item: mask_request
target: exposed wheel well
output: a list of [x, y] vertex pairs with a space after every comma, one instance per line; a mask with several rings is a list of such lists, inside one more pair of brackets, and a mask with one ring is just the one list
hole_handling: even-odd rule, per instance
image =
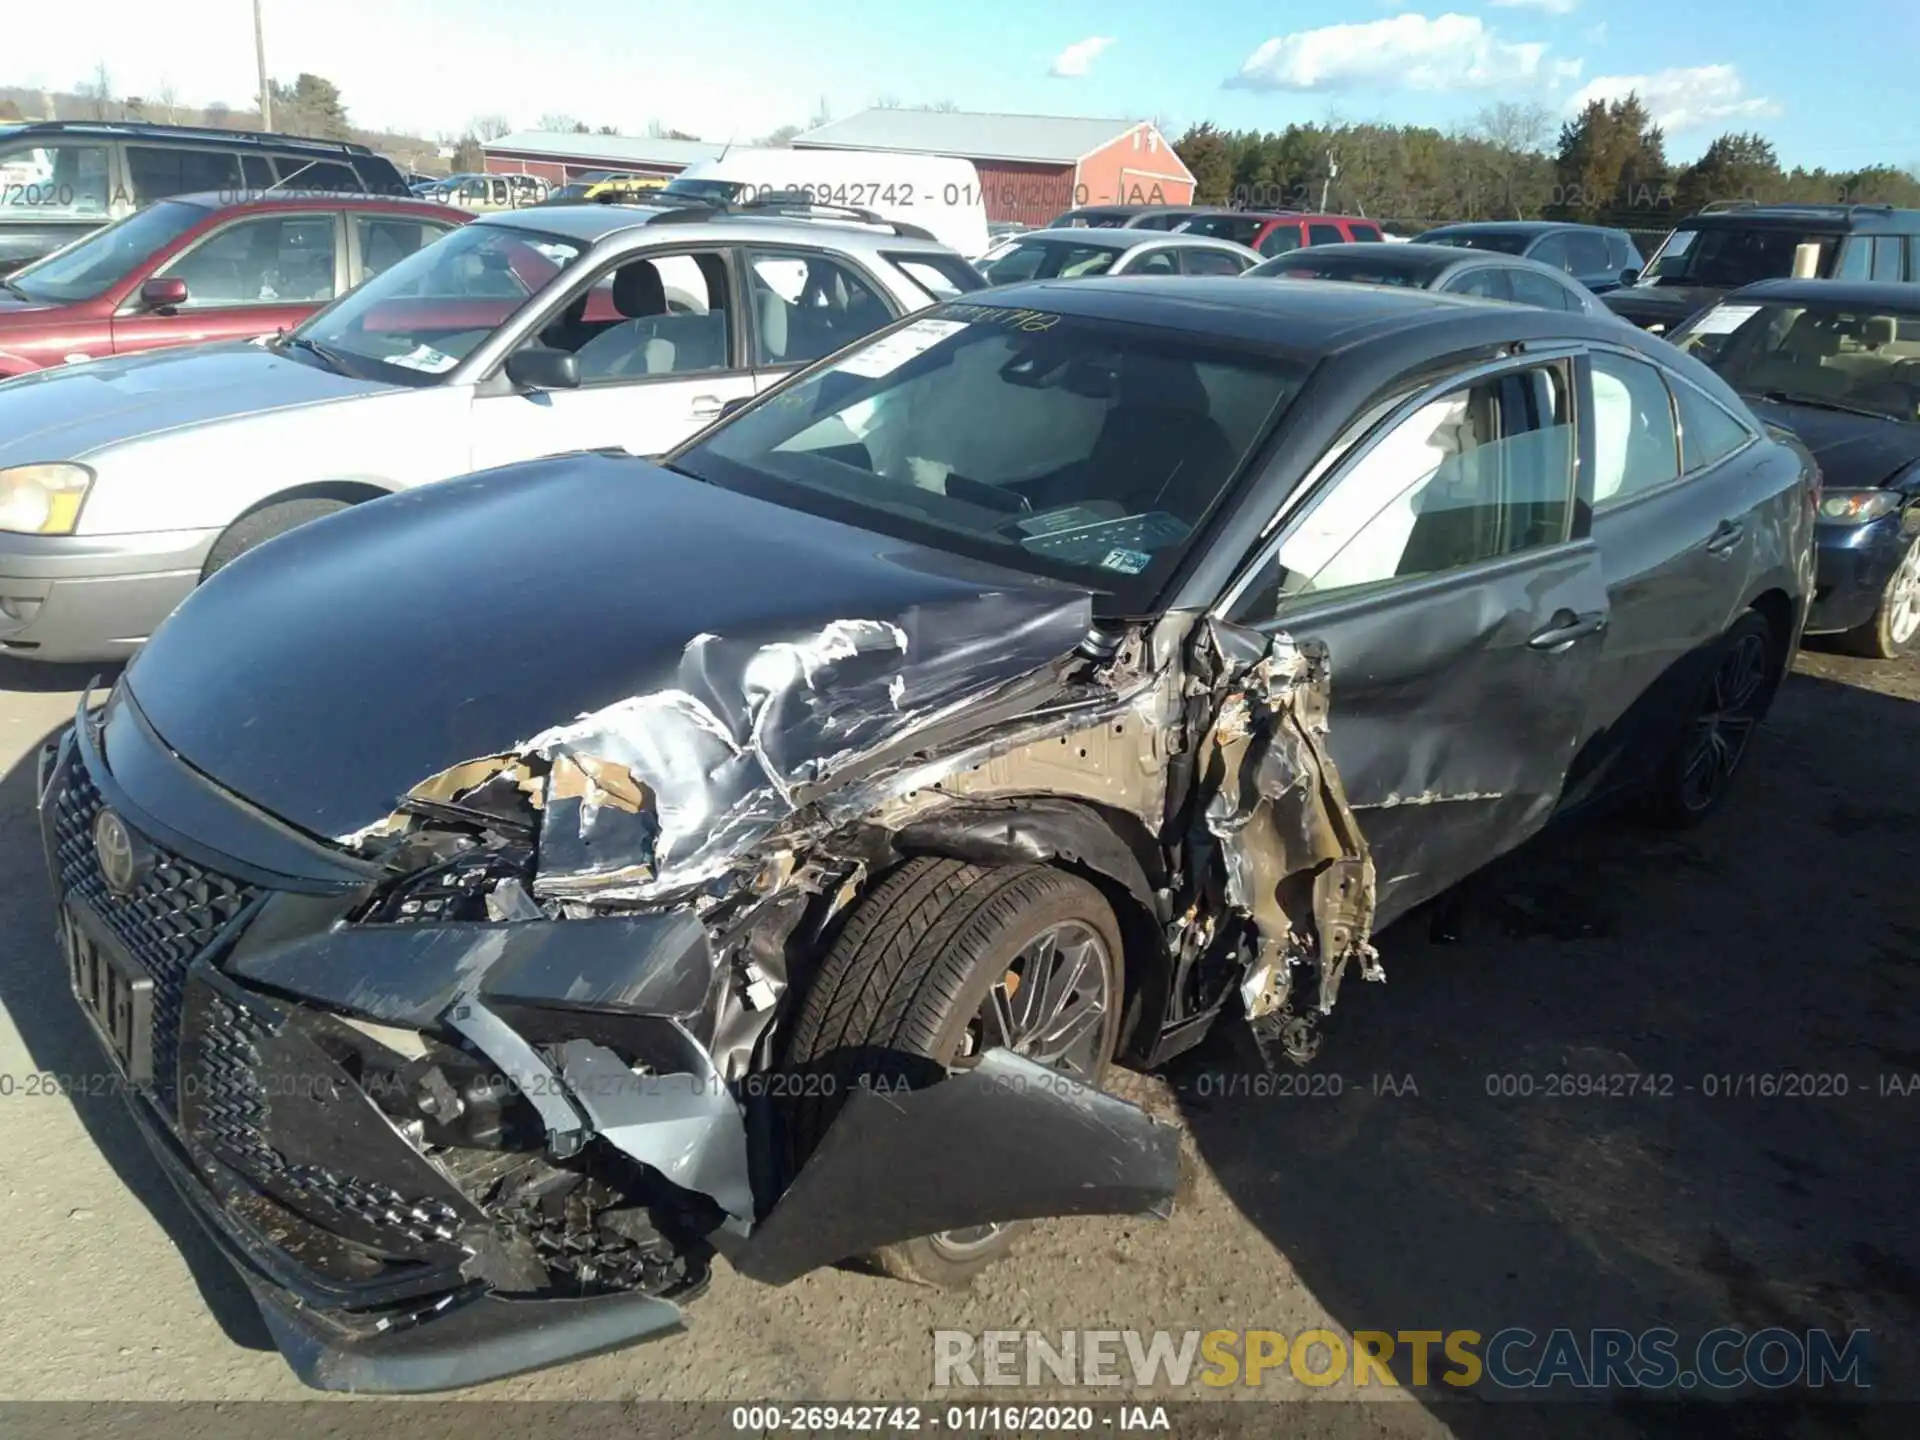
[[227, 528], [269, 507], [287, 502], [310, 499], [332, 499], [351, 505], [383, 497], [392, 492], [386, 488], [366, 481], [331, 480], [292, 487], [263, 498], [235, 517]]

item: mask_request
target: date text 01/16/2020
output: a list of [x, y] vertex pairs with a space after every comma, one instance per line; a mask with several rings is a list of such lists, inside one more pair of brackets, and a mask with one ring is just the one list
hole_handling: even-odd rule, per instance
[[1002, 1433], [1094, 1433], [1100, 1431], [1171, 1431], [1172, 1425], [1164, 1405], [1132, 1405], [1042, 1404], [974, 1404], [930, 1408], [915, 1404], [761, 1404], [734, 1406], [729, 1413], [729, 1427], [736, 1432], [764, 1435], [785, 1432], [816, 1434], [839, 1432], [895, 1434], [924, 1431], [948, 1431], [958, 1434]]

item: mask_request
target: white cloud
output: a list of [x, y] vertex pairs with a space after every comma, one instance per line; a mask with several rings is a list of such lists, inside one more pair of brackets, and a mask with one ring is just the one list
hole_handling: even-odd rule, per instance
[[1594, 100], [1616, 101], [1636, 92], [1648, 111], [1653, 123], [1670, 134], [1730, 120], [1770, 116], [1781, 113], [1781, 106], [1771, 99], [1746, 95], [1744, 83], [1733, 64], [1668, 69], [1654, 74], [1596, 76], [1566, 102], [1570, 114]]
[[1071, 78], [1085, 76], [1096, 58], [1114, 43], [1113, 37], [1094, 37], [1083, 39], [1067, 46], [1052, 60], [1048, 73], [1055, 77]]
[[1445, 91], [1549, 83], [1578, 73], [1579, 61], [1549, 62], [1546, 43], [1504, 41], [1478, 18], [1451, 13], [1432, 18], [1410, 13], [1376, 21], [1333, 25], [1267, 40], [1245, 61], [1238, 74], [1225, 82], [1229, 87], [1260, 90], [1321, 91], [1363, 88]]
[[1582, 38], [1585, 43], [1592, 44], [1600, 44], [1606, 41], [1608, 34], [1608, 25], [1606, 21], [1602, 20], [1589, 27], [1583, 34]]
[[1497, 8], [1531, 8], [1555, 15], [1563, 15], [1571, 13], [1579, 5], [1579, 0], [1488, 0], [1489, 4]]

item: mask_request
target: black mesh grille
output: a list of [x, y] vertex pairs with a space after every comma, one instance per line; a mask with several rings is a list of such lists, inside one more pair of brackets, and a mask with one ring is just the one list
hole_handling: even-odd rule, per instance
[[122, 896], [110, 891], [100, 870], [92, 830], [103, 800], [76, 752], [68, 765], [53, 813], [57, 865], [63, 892], [86, 903], [153, 978], [153, 1059], [156, 1092], [170, 1113], [176, 1109], [176, 1069], [186, 967], [262, 891], [211, 871], [150, 842], [157, 862], [129, 895]]
[[268, 1140], [269, 1122], [267, 1095], [260, 1078], [264, 1037], [259, 1019], [249, 1010], [218, 995], [208, 995], [195, 1007], [197, 1065], [191, 1069], [191, 1128], [195, 1139], [218, 1147], [230, 1163], [323, 1224], [356, 1221], [389, 1245], [397, 1238], [422, 1247], [453, 1240], [462, 1219], [451, 1205], [437, 1198], [409, 1198], [388, 1185], [289, 1160]]

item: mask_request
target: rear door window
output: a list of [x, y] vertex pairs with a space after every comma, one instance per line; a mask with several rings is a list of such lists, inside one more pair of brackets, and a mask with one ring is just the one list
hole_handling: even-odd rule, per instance
[[1903, 280], [1904, 254], [1904, 244], [1901, 237], [1884, 236], [1875, 238], [1873, 245], [1871, 280], [1897, 282]]
[[1514, 299], [1507, 271], [1491, 266], [1481, 266], [1456, 276], [1440, 288], [1450, 293], [1507, 301]]
[[363, 187], [352, 166], [339, 162], [286, 155], [278, 155], [273, 158], [281, 189], [294, 192], [311, 191], [326, 193], [359, 193]]
[[1573, 258], [1567, 233], [1562, 232], [1545, 234], [1526, 254], [1527, 258], [1573, 274]]
[[1301, 228], [1296, 224], [1283, 224], [1275, 227], [1262, 238], [1257, 247], [1259, 253], [1264, 256], [1275, 256], [1300, 247], [1302, 243]]
[[1566, 311], [1577, 309], [1573, 292], [1546, 275], [1518, 269], [1513, 269], [1507, 273], [1511, 299], [1517, 303], [1552, 310]]
[[129, 144], [125, 152], [135, 204], [142, 205], [177, 195], [204, 192], [229, 195], [243, 187], [243, 179], [238, 155], [228, 152]]
[[440, 237], [453, 227], [448, 224], [395, 215], [362, 213], [352, 216], [359, 259], [361, 280], [376, 275]]
[[1179, 273], [1179, 264], [1176, 252], [1170, 247], [1158, 247], [1130, 259], [1123, 267], [1124, 273], [1132, 275], [1174, 275]]
[[1243, 257], [1227, 252], [1208, 249], [1192, 248], [1182, 252], [1182, 266], [1184, 273], [1191, 275], [1239, 275], [1246, 267], [1247, 263]]
[[1657, 369], [1642, 362], [1600, 351], [1592, 359], [1595, 462], [1594, 506], [1601, 509], [1673, 481], [1679, 475], [1679, 448], [1666, 384]]
[[1569, 262], [1563, 267], [1569, 274], [1577, 276], [1599, 276], [1612, 268], [1606, 237], [1596, 232], [1582, 231], [1566, 233], [1565, 238]]
[[896, 318], [890, 306], [849, 266], [823, 255], [749, 250], [746, 259], [756, 369], [807, 364], [837, 350]]

